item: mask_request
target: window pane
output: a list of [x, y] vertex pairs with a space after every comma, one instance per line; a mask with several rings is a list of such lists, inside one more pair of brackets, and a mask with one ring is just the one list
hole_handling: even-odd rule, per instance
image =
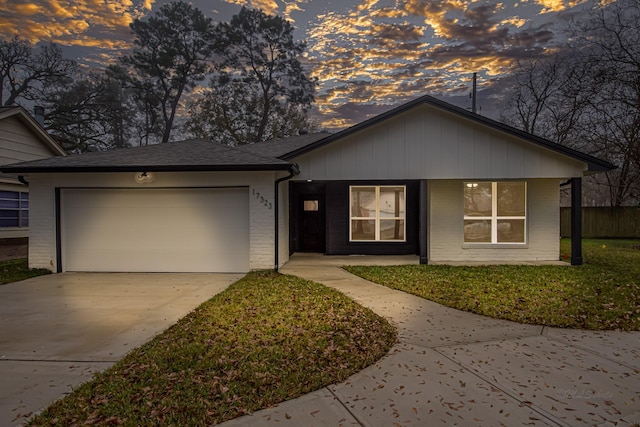
[[492, 184], [489, 182], [466, 182], [464, 185], [464, 216], [492, 216], [492, 202], [491, 198]]
[[526, 197], [525, 186], [525, 182], [498, 182], [497, 185], [498, 198], [497, 203], [497, 216], [525, 216]]
[[525, 243], [525, 226], [524, 228], [525, 220], [497, 220], [497, 239], [499, 243]]
[[351, 187], [351, 217], [375, 217], [376, 202], [375, 191], [375, 187]]
[[18, 209], [19, 207], [19, 201], [16, 199], [17, 200], [0, 199], [0, 209]]
[[351, 240], [375, 240], [375, 220], [352, 220]]
[[[18, 199], [20, 194], [19, 192], [7, 191], [0, 191], [0, 198], [5, 199]], [[27, 193], [22, 193], [25, 194], [29, 194]]]
[[491, 220], [464, 220], [464, 242], [484, 242], [491, 243]]
[[304, 203], [304, 211], [318, 211], [318, 200], [305, 200]]
[[405, 237], [404, 232], [405, 225], [404, 220], [380, 220], [380, 240], [399, 240], [404, 241]]
[[19, 227], [19, 218], [17, 210], [0, 210], [0, 227]]
[[405, 218], [405, 196], [403, 187], [380, 187], [380, 218], [386, 218], [392, 217], [399, 218]]

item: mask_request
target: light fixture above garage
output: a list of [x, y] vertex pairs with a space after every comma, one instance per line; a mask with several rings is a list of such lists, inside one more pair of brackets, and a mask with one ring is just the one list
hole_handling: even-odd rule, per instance
[[154, 174], [150, 172], [136, 172], [135, 175], [135, 181], [139, 183], [149, 183], [153, 181], [154, 179]]

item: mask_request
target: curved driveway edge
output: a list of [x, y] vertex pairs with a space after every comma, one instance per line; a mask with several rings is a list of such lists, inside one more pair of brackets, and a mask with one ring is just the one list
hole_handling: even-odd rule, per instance
[[21, 425], [29, 416], [41, 410], [79, 385], [91, 379], [92, 375], [109, 367], [131, 350], [141, 345], [176, 322], [189, 312], [239, 279], [244, 274], [203, 274], [91, 273], [64, 273], [43, 276], [0, 286], [0, 426]]
[[337, 289], [391, 321], [399, 328], [399, 342], [384, 358], [345, 381], [263, 411], [228, 422], [222, 426], [411, 426], [434, 425], [492, 426], [533, 425], [575, 426], [588, 425], [632, 425], [640, 422], [640, 332], [625, 333], [566, 330], [501, 321], [448, 308], [427, 300], [371, 283], [338, 268], [343, 265], [417, 263], [417, 257], [321, 257], [295, 255], [280, 271], [318, 282]]

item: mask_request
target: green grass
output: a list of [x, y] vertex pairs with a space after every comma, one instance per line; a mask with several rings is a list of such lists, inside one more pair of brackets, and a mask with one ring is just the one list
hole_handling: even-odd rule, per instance
[[69, 396], [55, 403], [32, 421], [30, 425], [117, 425], [154, 426], [159, 425], [192, 426], [210, 425], [234, 418], [343, 380], [382, 357], [396, 341], [396, 332], [388, 322], [335, 290], [295, 277], [269, 272], [256, 272], [250, 274], [204, 304], [144, 346], [134, 350], [112, 368], [96, 376], [94, 380], [81, 386]]
[[29, 269], [27, 259], [17, 259], [0, 262], [0, 285], [19, 281], [51, 273], [48, 269]]
[[[417, 265], [382, 267], [350, 266], [347, 271], [377, 283], [423, 297], [447, 306], [497, 318], [532, 324], [596, 330], [640, 330], [640, 240], [583, 240], [584, 266], [519, 266], [513, 265], [464, 267], [436, 265]], [[562, 239], [561, 244], [561, 257], [570, 256], [570, 241]]]

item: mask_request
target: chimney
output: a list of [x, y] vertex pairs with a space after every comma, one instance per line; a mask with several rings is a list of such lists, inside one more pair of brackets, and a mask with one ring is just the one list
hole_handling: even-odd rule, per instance
[[34, 106], [34, 117], [37, 122], [42, 126], [44, 126], [45, 114], [45, 112], [44, 107], [40, 106]]

